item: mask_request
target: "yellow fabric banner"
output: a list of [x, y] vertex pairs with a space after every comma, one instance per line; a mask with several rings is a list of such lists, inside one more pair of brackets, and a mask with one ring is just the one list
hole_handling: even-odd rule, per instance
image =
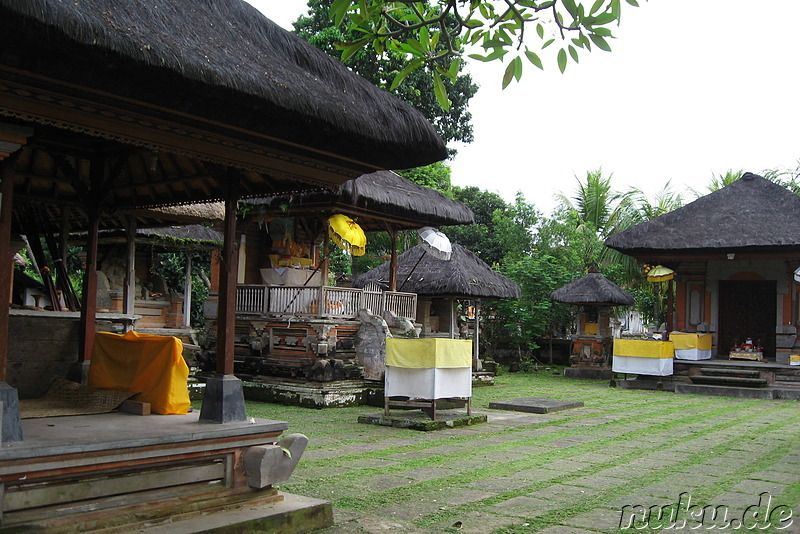
[[101, 332], [96, 334], [89, 371], [88, 384], [92, 388], [125, 390], [138, 393], [131, 400], [150, 403], [152, 413], [161, 414], [186, 414], [190, 406], [187, 382], [189, 370], [182, 356], [182, 343], [177, 337], [142, 334], [130, 331], [123, 335]]
[[386, 345], [386, 365], [405, 368], [451, 368], [472, 367], [472, 341], [437, 338], [414, 339], [398, 338], [388, 338]]
[[710, 350], [712, 347], [712, 342], [713, 336], [710, 334], [703, 334], [685, 333], [671, 332], [669, 338], [674, 345], [674, 349], [679, 350], [689, 349]]
[[641, 357], [646, 358], [673, 358], [674, 354], [674, 349], [673, 342], [669, 341], [633, 340], [621, 339], [615, 339], [613, 346], [613, 356]]

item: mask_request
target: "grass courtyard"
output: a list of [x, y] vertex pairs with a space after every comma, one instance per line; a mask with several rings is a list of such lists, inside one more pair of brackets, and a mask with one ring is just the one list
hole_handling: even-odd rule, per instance
[[[494, 386], [474, 388], [473, 411], [488, 414], [487, 424], [429, 432], [358, 424], [358, 415], [380, 412], [379, 408], [359, 407], [317, 410], [248, 401], [247, 415], [289, 421], [289, 431], [306, 434], [311, 442], [291, 480], [280, 487], [284, 491], [327, 500], [333, 504], [336, 522], [325, 534], [394, 532], [415, 533], [461, 532], [507, 534], [543, 532], [550, 534], [632, 531], [620, 529], [620, 521], [646, 531], [670, 530], [695, 531], [756, 527], [762, 532], [800, 532], [800, 435], [800, 405], [796, 401], [736, 399], [608, 388], [608, 382], [564, 379], [557, 369], [499, 375]], [[490, 401], [508, 400], [519, 397], [583, 400], [585, 407], [545, 415], [487, 409]], [[662, 516], [635, 514], [652, 508], [666, 510]]]

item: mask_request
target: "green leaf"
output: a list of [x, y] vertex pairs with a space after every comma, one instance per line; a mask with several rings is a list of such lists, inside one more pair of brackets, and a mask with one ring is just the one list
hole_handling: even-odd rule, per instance
[[502, 81], [502, 88], [505, 89], [510, 83], [514, 76], [514, 71], [515, 67], [514, 64], [514, 60], [507, 65], [504, 73]]
[[365, 38], [354, 42], [344, 43], [336, 43], [335, 46], [337, 49], [342, 50], [342, 55], [340, 59], [343, 63], [368, 43], [370, 42], [370, 38]]
[[465, 26], [469, 28], [476, 28], [480, 27], [484, 25], [484, 21], [483, 21], [479, 19], [470, 19], [465, 22]]
[[343, 19], [350, 5], [350, 0], [335, 0], [331, 5], [329, 12], [331, 17], [334, 21], [334, 24], [337, 26], [341, 25]]
[[603, 37], [593, 33], [589, 35], [589, 36], [593, 43], [599, 48], [605, 51], [611, 51], [610, 45], [606, 41]]
[[599, 15], [590, 19], [592, 25], [603, 25], [611, 23], [617, 19], [617, 15], [610, 13], [606, 12]]
[[557, 60], [558, 66], [561, 72], [564, 73], [567, 63], [567, 53], [563, 48], [558, 51]]
[[542, 49], [544, 49], [551, 45], [555, 40], [556, 39], [549, 39], [549, 40], [545, 42], [542, 46]]
[[529, 61], [537, 67], [543, 70], [543, 66], [541, 60], [538, 56], [538, 55], [531, 51], [527, 50], [526, 49], [525, 53]]
[[451, 62], [448, 71], [448, 77], [452, 80], [450, 81], [455, 81], [460, 69], [461, 65], [461, 60], [457, 58]]
[[420, 59], [414, 59], [407, 64], [395, 77], [390, 87], [390, 91], [396, 89], [402, 82], [405, 77], [412, 72], [421, 66], [424, 62]]
[[446, 90], [443, 82], [440, 75], [435, 70], [433, 74], [434, 80], [434, 92], [437, 100], [439, 104], [444, 111], [450, 111], [451, 102], [448, 98]]
[[542, 24], [540, 23], [538, 23], [536, 28], [537, 34], [541, 40], [544, 36], [544, 28]]
[[572, 45], [569, 45], [568, 48], [569, 54], [572, 58], [574, 62], [579, 63], [579, 59], [577, 51]]
[[637, 0], [626, 0], [628, 4], [633, 6], [636, 7], [640, 7], [640, 5]]
[[606, 0], [596, 0], [592, 6], [590, 10], [590, 14], [593, 14], [597, 11], [602, 7]]
[[511, 62], [515, 65], [514, 70], [514, 77], [518, 82], [521, 78], [523, 67], [522, 61], [520, 57], [518, 56]]

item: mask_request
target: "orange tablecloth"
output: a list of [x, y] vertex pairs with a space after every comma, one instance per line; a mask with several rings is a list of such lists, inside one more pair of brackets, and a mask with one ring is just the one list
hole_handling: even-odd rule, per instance
[[187, 382], [189, 370], [182, 356], [182, 343], [177, 337], [142, 334], [130, 331], [123, 335], [102, 332], [96, 334], [89, 371], [88, 386], [100, 389], [117, 389], [139, 393], [132, 400], [150, 403], [152, 412], [158, 414], [187, 414], [190, 405]]

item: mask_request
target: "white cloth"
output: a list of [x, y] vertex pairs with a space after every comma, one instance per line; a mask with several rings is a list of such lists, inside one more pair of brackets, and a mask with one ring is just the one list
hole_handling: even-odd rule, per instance
[[433, 399], [457, 397], [471, 397], [472, 381], [472, 368], [406, 368], [386, 366], [385, 377], [385, 396], [402, 396], [423, 399]]
[[618, 373], [622, 373], [642, 375], [665, 376], [669, 376], [673, 374], [673, 358], [634, 357], [613, 355], [612, 371]]

